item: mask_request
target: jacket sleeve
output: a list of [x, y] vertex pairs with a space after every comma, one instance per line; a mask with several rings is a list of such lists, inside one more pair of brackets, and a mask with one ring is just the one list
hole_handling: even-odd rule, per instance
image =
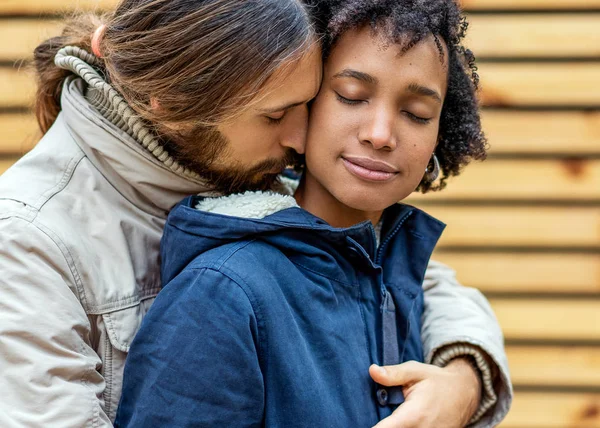
[[152, 427], [156, 426], [199, 427], [231, 426], [236, 427], [260, 427], [263, 419], [264, 407], [264, 382], [259, 364], [257, 319], [247, 294], [241, 287], [220, 272], [208, 269], [186, 269], [165, 286], [153, 304], [133, 342], [126, 362], [122, 395], [115, 423], [115, 427]]
[[101, 403], [104, 381], [98, 370], [102, 362], [90, 344], [90, 323], [77, 293], [74, 276], [55, 237], [51, 232], [24, 219], [15, 217], [0, 219], [0, 387], [3, 396], [0, 402], [0, 427], [112, 427], [109, 419], [103, 411]]
[[471, 422], [474, 427], [489, 427], [497, 425], [507, 414], [512, 401], [513, 394], [504, 347], [502, 331], [487, 299], [476, 289], [465, 287], [458, 283], [453, 270], [438, 262], [431, 261], [427, 269], [424, 284], [424, 294], [425, 308], [423, 316], [422, 337], [426, 362], [444, 366], [453, 358], [464, 356], [470, 358], [477, 366], [482, 377], [483, 393], [479, 408]]

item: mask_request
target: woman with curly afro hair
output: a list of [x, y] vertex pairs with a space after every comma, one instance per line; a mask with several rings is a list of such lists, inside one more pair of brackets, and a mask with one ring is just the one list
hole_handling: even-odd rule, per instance
[[439, 122], [439, 133], [438, 142], [435, 152], [440, 168], [440, 178], [435, 183], [427, 180], [421, 182], [418, 189], [424, 193], [430, 190], [440, 190], [444, 188], [448, 177], [458, 175], [462, 168], [472, 160], [484, 160], [486, 156], [487, 142], [482, 131], [476, 94], [479, 82], [474, 54], [461, 44], [468, 26], [466, 19], [454, 0], [334, 0], [330, 1], [308, 0], [317, 10], [316, 14], [320, 19], [316, 22], [323, 37], [323, 53], [326, 60], [343, 34], [350, 30], [367, 27], [382, 40], [382, 45], [396, 45], [400, 50], [400, 54], [405, 53], [424, 40], [432, 38], [438, 49], [440, 60], [444, 62], [448, 68], [447, 90]]
[[[151, 307], [128, 355], [123, 391], [115, 425], [119, 427], [153, 426], [318, 427], [459, 427], [469, 423], [481, 427], [496, 425], [505, 415], [510, 402], [510, 387], [500, 333], [476, 326], [438, 326], [447, 336], [432, 349], [423, 349], [424, 280], [429, 258], [445, 225], [416, 208], [398, 203], [415, 191], [443, 190], [448, 177], [457, 174], [470, 160], [485, 158], [486, 141], [481, 129], [476, 96], [477, 80], [473, 55], [460, 45], [467, 26], [456, 3], [450, 0], [422, 1], [349, 0], [309, 2], [319, 19], [316, 24], [323, 38], [324, 67], [321, 88], [311, 107], [305, 151], [305, 170], [295, 193], [251, 192], [214, 197], [189, 197], [170, 212], [161, 246], [163, 289]], [[454, 372], [466, 369], [475, 386], [456, 385], [464, 380]], [[440, 401], [459, 408], [451, 417]], [[454, 399], [461, 394], [467, 397], [464, 408]]]

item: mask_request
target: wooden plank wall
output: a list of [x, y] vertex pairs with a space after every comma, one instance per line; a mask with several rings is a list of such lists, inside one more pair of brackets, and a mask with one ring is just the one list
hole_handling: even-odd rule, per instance
[[468, 167], [463, 175], [450, 182], [448, 189], [437, 194], [414, 197], [415, 202], [448, 224], [436, 257], [453, 266], [464, 284], [480, 288], [490, 300], [503, 327], [516, 394], [513, 407], [502, 427], [600, 427], [600, 1], [582, 0], [462, 0], [471, 21], [469, 45], [477, 56], [482, 85], [483, 119], [491, 148], [489, 160]]
[[[469, 45], [476, 52], [482, 81], [483, 121], [492, 148], [487, 162], [471, 165], [441, 193], [414, 197], [412, 201], [449, 224], [436, 256], [456, 269], [463, 284], [480, 288], [490, 300], [504, 329], [516, 395], [514, 406], [502, 427], [600, 427], [600, 0], [462, 0], [471, 22]], [[75, 9], [110, 8], [117, 0], [2, 0], [0, 8], [0, 172], [35, 144], [38, 134], [30, 110], [33, 85], [27, 70], [32, 50], [40, 39], [58, 32], [61, 15]]]

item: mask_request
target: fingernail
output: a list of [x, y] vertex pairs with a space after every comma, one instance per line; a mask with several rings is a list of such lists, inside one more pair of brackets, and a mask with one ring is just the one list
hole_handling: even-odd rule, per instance
[[379, 375], [386, 375], [387, 372], [385, 368], [376, 364], [373, 364], [378, 372], [381, 374]]

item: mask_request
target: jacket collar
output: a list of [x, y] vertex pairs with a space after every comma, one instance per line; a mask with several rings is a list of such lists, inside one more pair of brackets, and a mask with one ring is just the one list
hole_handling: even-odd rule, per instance
[[162, 216], [179, 201], [188, 195], [206, 192], [207, 186], [199, 179], [195, 179], [173, 171], [146, 148], [142, 146], [126, 132], [106, 118], [88, 102], [85, 96], [86, 84], [82, 79], [71, 76], [66, 81], [63, 88], [61, 100], [62, 112], [67, 128], [77, 144], [103, 176], [130, 202], [141, 210]]

